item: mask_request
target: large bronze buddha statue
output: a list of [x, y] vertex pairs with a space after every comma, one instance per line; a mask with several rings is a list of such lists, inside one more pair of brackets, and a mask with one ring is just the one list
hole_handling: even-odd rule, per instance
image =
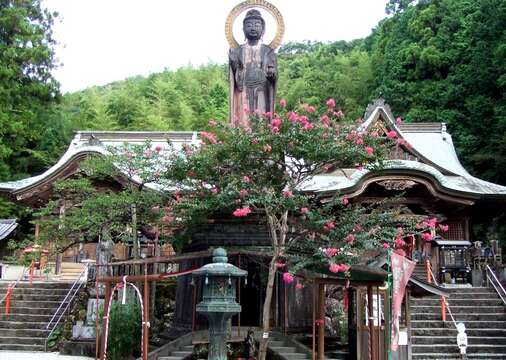
[[273, 112], [276, 86], [277, 70], [277, 60], [274, 50], [261, 42], [265, 29], [265, 22], [258, 10], [252, 9], [247, 12], [243, 22], [243, 29], [247, 42], [242, 45], [230, 49], [229, 55], [230, 73], [230, 122], [236, 126], [249, 126], [249, 113], [257, 111], [261, 113]]

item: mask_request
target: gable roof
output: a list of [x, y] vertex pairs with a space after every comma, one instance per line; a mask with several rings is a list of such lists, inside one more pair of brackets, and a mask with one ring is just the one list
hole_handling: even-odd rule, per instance
[[163, 132], [117, 131], [78, 131], [66, 151], [57, 163], [41, 174], [31, 177], [16, 181], [0, 183], [0, 194], [7, 194], [12, 200], [21, 201], [34, 195], [34, 193], [47, 188], [56, 180], [71, 175], [76, 166], [76, 161], [82, 159], [91, 154], [107, 154], [107, 148], [111, 146], [120, 146], [125, 143], [140, 144], [150, 141], [153, 148], [160, 146], [164, 149], [169, 149], [170, 145], [174, 150], [180, 150], [183, 144], [196, 144], [200, 143], [197, 132]]
[[[413, 156], [408, 159], [395, 159], [387, 161], [382, 172], [385, 176], [399, 174], [410, 174], [430, 181], [439, 190], [453, 195], [475, 199], [483, 197], [506, 197], [506, 187], [479, 179], [468, 173], [459, 161], [451, 136], [447, 131], [446, 123], [405, 123], [397, 124], [389, 106], [382, 99], [378, 99], [368, 106], [361, 129], [365, 130], [373, 127], [379, 122], [389, 130], [395, 131], [399, 139], [405, 139], [411, 146], [403, 148]], [[364, 183], [375, 175], [367, 169], [348, 169], [346, 175], [339, 173], [333, 173], [318, 175], [304, 185], [303, 189], [307, 191], [322, 192], [334, 192], [338, 191], [348, 194], [359, 195], [365, 188]]]

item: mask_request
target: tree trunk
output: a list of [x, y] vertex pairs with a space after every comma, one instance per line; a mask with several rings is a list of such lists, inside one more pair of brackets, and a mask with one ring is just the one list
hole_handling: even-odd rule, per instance
[[277, 255], [275, 254], [272, 258], [270, 263], [268, 277], [267, 286], [266, 290], [264, 303], [263, 308], [263, 323], [262, 327], [263, 331], [262, 337], [260, 342], [259, 353], [259, 360], [265, 360], [266, 358], [268, 342], [268, 337], [270, 329], [270, 325], [271, 305], [273, 293], [273, 287], [277, 269], [276, 270], [276, 265]]

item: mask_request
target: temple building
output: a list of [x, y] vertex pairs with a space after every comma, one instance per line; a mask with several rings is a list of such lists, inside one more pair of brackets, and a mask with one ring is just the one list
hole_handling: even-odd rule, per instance
[[[472, 225], [489, 220], [504, 211], [506, 202], [506, 187], [478, 179], [467, 172], [458, 159], [454, 145], [444, 123], [403, 123], [396, 120], [389, 107], [383, 100], [378, 100], [367, 107], [361, 127], [385, 135], [394, 131], [398, 145], [381, 171], [371, 171], [367, 169], [347, 169], [343, 172], [331, 172], [316, 176], [299, 190], [331, 197], [337, 193], [353, 202], [366, 203], [394, 203], [402, 207], [402, 215], [416, 219], [437, 218], [439, 222], [449, 225], [447, 231], [430, 242], [415, 238], [406, 248], [407, 255], [418, 262], [406, 296], [401, 326], [405, 339], [394, 359], [436, 359], [439, 353], [450, 351], [426, 334], [427, 322], [439, 320], [439, 297], [451, 294], [442, 285], [473, 284], [480, 288], [484, 280], [472, 272], [477, 269], [481, 272], [486, 265], [501, 265], [501, 249], [493, 241], [486, 252], [471, 243], [487, 241], [472, 237]], [[40, 175], [17, 181], [0, 183], [0, 196], [19, 204], [33, 208], [42, 207], [50, 200], [55, 181], [71, 177], [78, 172], [81, 161], [91, 154], [108, 154], [106, 149], [126, 143], [139, 144], [150, 141], [153, 148], [179, 149], [185, 144], [199, 145], [198, 132], [125, 132], [79, 131], [75, 136], [67, 150], [56, 164]], [[210, 224], [195, 230], [182, 252], [199, 254], [222, 245], [236, 252], [230, 258], [234, 264], [248, 271], [248, 279], [241, 289], [243, 310], [242, 319], [233, 319], [233, 325], [260, 327], [264, 280], [261, 257], [262, 249], [270, 244], [268, 232], [258, 219], [240, 219], [222, 216]], [[350, 280], [354, 290], [346, 293], [348, 308], [348, 353], [359, 359], [367, 359], [368, 351], [374, 347], [375, 360], [386, 359], [387, 341], [384, 323], [389, 306], [383, 285], [387, 277], [384, 260], [379, 252], [373, 253], [355, 268], [356, 277]], [[306, 331], [314, 325], [313, 317], [315, 293], [312, 289], [297, 292], [293, 286], [286, 286], [278, 280], [273, 305], [273, 325], [288, 332]], [[190, 276], [181, 276], [178, 281], [176, 300], [175, 326], [184, 330], [195, 328], [195, 311], [189, 304], [190, 299], [198, 294], [193, 293]], [[86, 259], [96, 260], [97, 242], [76, 245], [63, 253], [63, 262], [77, 262]], [[182, 270], [202, 265], [208, 261], [208, 257], [197, 257], [180, 263]], [[128, 260], [128, 245], [115, 244], [114, 252], [115, 260]], [[327, 275], [314, 282], [323, 285], [342, 286], [344, 280]], [[456, 335], [443, 325], [434, 329], [443, 337]], [[501, 354], [506, 354], [506, 338], [498, 337]], [[156, 254], [149, 252], [149, 240], [146, 236], [144, 254], [148, 258]], [[423, 298], [416, 300], [417, 296], [436, 296], [434, 304]], [[174, 254], [169, 245], [160, 254], [168, 256]], [[478, 351], [485, 349], [486, 343], [476, 343]], [[506, 323], [503, 316], [497, 319]], [[448, 349], [455, 350], [454, 343]]]

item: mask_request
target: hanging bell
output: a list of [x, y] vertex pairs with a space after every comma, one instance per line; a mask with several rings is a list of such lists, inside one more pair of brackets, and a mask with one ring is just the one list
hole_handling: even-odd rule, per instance
[[209, 284], [209, 280], [207, 274], [205, 280], [205, 285], [208, 285]]

